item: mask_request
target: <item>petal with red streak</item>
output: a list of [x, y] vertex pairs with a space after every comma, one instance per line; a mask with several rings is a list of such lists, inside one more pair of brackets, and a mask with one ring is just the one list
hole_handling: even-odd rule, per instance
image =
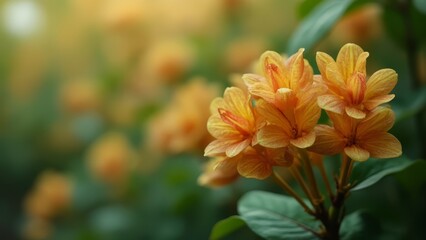
[[232, 136], [238, 136], [241, 134], [237, 130], [230, 125], [224, 122], [223, 121], [220, 116], [216, 115], [212, 115], [209, 119], [207, 123], [207, 127], [208, 131], [213, 137], [218, 138], [232, 138]]

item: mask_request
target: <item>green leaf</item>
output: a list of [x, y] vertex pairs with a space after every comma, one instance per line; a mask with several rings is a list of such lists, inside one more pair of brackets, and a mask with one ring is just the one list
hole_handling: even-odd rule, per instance
[[298, 7], [297, 11], [298, 15], [298, 17], [302, 19], [308, 15], [312, 10], [322, 2], [325, 0], [304, 0], [306, 1], [302, 1]]
[[343, 220], [340, 230], [340, 235], [342, 240], [361, 239], [373, 239], [377, 238], [381, 230], [380, 223], [368, 213], [364, 211], [356, 211], [346, 216]]
[[311, 14], [304, 19], [300, 24], [289, 40], [289, 44], [287, 49], [287, 53], [291, 53], [295, 52], [300, 48], [310, 49], [316, 43], [324, 36], [328, 33], [337, 21], [345, 12], [352, 2], [354, 0], [329, 0], [323, 2], [316, 7]]
[[215, 224], [210, 235], [210, 239], [213, 240], [219, 239], [223, 238], [245, 226], [245, 223], [243, 219], [242, 220], [240, 216], [231, 216], [227, 218], [220, 221]]
[[426, 14], [426, 1], [424, 0], [414, 0], [413, 2], [415, 7], [421, 12], [421, 13]]
[[361, 162], [356, 164], [351, 175], [351, 182], [353, 182], [357, 185], [350, 190], [353, 191], [360, 190], [368, 187], [374, 184], [380, 180], [384, 177], [391, 174], [399, 172], [403, 170], [415, 162], [404, 157], [400, 158], [386, 159], [370, 159], [365, 162]]
[[257, 191], [252, 191], [243, 196], [238, 203], [238, 211], [242, 218], [252, 230], [263, 238], [276, 240], [283, 239], [317, 239], [315, 235], [307, 229], [313, 229], [316, 225], [315, 219], [306, 213], [302, 207], [292, 198], [284, 195], [280, 195], [267, 192]]

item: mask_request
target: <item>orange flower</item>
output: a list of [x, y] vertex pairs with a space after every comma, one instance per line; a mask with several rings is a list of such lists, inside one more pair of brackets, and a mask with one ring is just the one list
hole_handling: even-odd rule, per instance
[[297, 53], [286, 59], [277, 53], [272, 51], [268, 51], [263, 54], [260, 59], [260, 63], [262, 64], [262, 76], [255, 74], [246, 74], [242, 76], [250, 92], [253, 96], [262, 98], [268, 102], [273, 103], [275, 102], [275, 93], [282, 88], [290, 89], [296, 92], [313, 84], [313, 72], [312, 68], [309, 64], [303, 57], [303, 53], [304, 49], [300, 49]]
[[257, 136], [257, 139], [260, 145], [271, 148], [287, 147], [290, 144], [299, 148], [305, 148], [311, 146], [315, 140], [315, 135], [314, 128], [320, 116], [320, 109], [317, 104], [316, 96], [320, 93], [322, 89], [320, 85], [314, 83], [312, 69], [308, 62], [303, 58], [303, 49], [300, 49], [298, 52], [286, 60], [277, 53], [269, 51], [262, 55], [261, 60], [264, 77], [253, 74], [247, 74], [243, 77], [250, 93], [259, 99], [256, 104], [256, 109], [267, 121], [268, 125], [260, 129]]
[[[230, 159], [225, 161], [226, 157], [217, 157], [210, 160], [207, 164], [203, 173], [198, 177], [198, 183], [203, 186], [215, 187], [219, 187], [227, 185], [237, 180], [239, 176], [237, 169], [238, 160]], [[238, 156], [233, 158], [240, 157]]]
[[306, 148], [312, 145], [315, 140], [315, 133], [314, 128], [320, 116], [320, 108], [318, 107], [314, 98], [304, 103], [295, 97], [294, 91], [287, 91], [285, 88], [276, 95], [281, 98], [281, 106], [283, 107], [278, 108], [274, 105], [262, 100], [258, 100], [256, 106], [256, 110], [267, 120], [268, 124], [259, 130], [257, 137], [257, 142], [264, 147], [275, 148], [286, 147], [290, 145], [300, 148]]
[[239, 174], [247, 178], [254, 178], [262, 180], [270, 176], [273, 170], [273, 166], [281, 166], [288, 167], [293, 164], [293, 155], [288, 148], [277, 148], [273, 149], [269, 148], [255, 147], [257, 148], [248, 148], [242, 155], [242, 156], [238, 162], [237, 167]]
[[225, 90], [223, 98], [216, 98], [211, 104], [212, 115], [209, 119], [207, 125], [208, 130], [212, 136], [217, 138], [207, 146], [205, 150], [205, 156], [211, 156], [220, 155], [224, 153], [229, 157], [234, 157], [255, 141], [256, 125], [255, 115], [253, 109], [249, 96], [240, 89], [235, 87], [230, 87]]
[[322, 76], [323, 83], [327, 86], [329, 90], [327, 94], [318, 97], [318, 105], [325, 110], [341, 114], [345, 112], [352, 118], [363, 119], [369, 111], [382, 104], [390, 101], [394, 98], [394, 94], [389, 94], [397, 82], [397, 75], [395, 71], [391, 69], [383, 69], [376, 72], [367, 81], [366, 70], [366, 60], [369, 54], [355, 44], [350, 43], [343, 46], [338, 54], [336, 62], [327, 54], [319, 51], [316, 58], [318, 66]]
[[283, 166], [287, 167], [292, 165], [294, 160], [293, 155], [288, 148], [278, 148], [274, 149], [266, 148], [259, 146], [254, 147], [247, 147], [245, 150], [235, 157], [231, 158], [226, 157], [220, 160], [216, 164], [215, 171], [219, 171], [221, 173], [228, 173], [238, 172], [242, 176], [249, 178], [253, 178], [262, 180], [268, 177], [272, 174], [273, 168], [275, 166]]
[[394, 125], [395, 116], [391, 109], [384, 107], [377, 107], [369, 113], [361, 120], [354, 119], [342, 113], [342, 115], [330, 112], [328, 114], [334, 125], [333, 127], [325, 125], [319, 125], [315, 128], [317, 137], [314, 145], [309, 150], [326, 155], [331, 155], [343, 152], [355, 161], [366, 161], [369, 157], [378, 158], [388, 158], [397, 157], [402, 154], [401, 144], [393, 135], [386, 132]]

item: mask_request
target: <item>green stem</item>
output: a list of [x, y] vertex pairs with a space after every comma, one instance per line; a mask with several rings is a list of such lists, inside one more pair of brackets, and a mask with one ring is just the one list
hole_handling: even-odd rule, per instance
[[320, 195], [315, 177], [313, 171], [312, 165], [309, 157], [306, 150], [304, 149], [299, 149], [300, 158], [301, 158], [307, 177], [311, 187], [312, 193], [313, 196], [315, 201], [318, 202], [315, 204], [320, 204], [323, 200], [322, 196]]
[[323, 161], [321, 161], [319, 165], [317, 165], [320, 171], [321, 176], [325, 184], [326, 188], [327, 191], [330, 199], [334, 198], [334, 195], [332, 191], [329, 179], [328, 179], [326, 171], [324, 165]]
[[314, 201], [314, 199], [312, 193], [308, 187], [305, 181], [299, 171], [298, 167], [296, 166], [292, 166], [291, 168], [290, 166], [290, 171], [294, 178], [300, 186], [307, 197], [310, 201], [313, 206], [315, 206]]
[[314, 215], [314, 211], [309, 208], [303, 200], [297, 193], [298, 192], [294, 191], [290, 185], [274, 170], [273, 172], [273, 176], [276, 182], [288, 193], [293, 197], [294, 197], [297, 202], [301, 205], [308, 214], [313, 215]]

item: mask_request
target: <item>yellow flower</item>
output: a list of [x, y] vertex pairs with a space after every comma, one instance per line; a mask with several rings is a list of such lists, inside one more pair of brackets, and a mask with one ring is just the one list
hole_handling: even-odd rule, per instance
[[294, 159], [293, 155], [288, 148], [275, 148], [277, 149], [265, 148], [258, 145], [254, 147], [248, 147], [242, 152], [233, 158], [225, 157], [217, 161], [214, 170], [218, 172], [222, 176], [232, 176], [233, 173], [238, 173], [247, 178], [264, 179], [270, 176], [272, 173], [274, 166], [282, 166], [287, 167], [292, 165]]
[[355, 161], [366, 161], [369, 157], [378, 158], [388, 158], [397, 157], [402, 154], [402, 148], [400, 142], [391, 134], [387, 132], [394, 125], [395, 116], [391, 109], [384, 107], [377, 107], [369, 113], [361, 120], [354, 119], [344, 114], [339, 114], [328, 112], [328, 114], [333, 123], [333, 127], [325, 125], [319, 125], [315, 128], [317, 137], [314, 145], [309, 150], [326, 155], [331, 155], [343, 152]]
[[211, 156], [220, 155], [224, 153], [229, 157], [234, 157], [255, 141], [256, 125], [255, 115], [249, 96], [240, 89], [235, 87], [230, 87], [225, 90], [223, 98], [216, 98], [211, 104], [211, 108], [212, 114], [208, 121], [207, 126], [209, 132], [216, 139], [207, 146], [205, 150], [205, 156]]
[[277, 53], [272, 51], [268, 51], [262, 54], [260, 61], [262, 68], [262, 76], [255, 74], [246, 74], [242, 76], [247, 86], [249, 91], [253, 96], [262, 98], [268, 102], [273, 103], [275, 102], [275, 94], [280, 88], [290, 89], [296, 92], [313, 84], [313, 72], [312, 68], [309, 64], [303, 57], [303, 53], [304, 49], [300, 49], [297, 53], [286, 59]]
[[320, 109], [317, 104], [316, 96], [320, 93], [322, 89], [321, 85], [315, 84], [312, 69], [308, 62], [303, 57], [303, 49], [300, 49], [298, 52], [286, 60], [277, 53], [270, 51], [263, 54], [261, 58], [261, 62], [263, 69], [263, 76], [252, 74], [247, 74], [243, 76], [250, 93], [258, 98], [256, 105], [256, 111], [266, 119], [268, 125], [260, 129], [257, 136], [257, 139], [260, 145], [271, 148], [287, 147], [290, 144], [299, 148], [305, 148], [311, 146], [315, 140], [315, 135], [314, 128], [320, 116]]
[[[204, 172], [200, 175], [198, 179], [198, 183], [203, 186], [214, 187], [219, 187], [227, 185], [237, 180], [239, 176], [236, 166], [239, 160], [230, 159], [226, 160], [228, 157], [217, 157], [212, 159], [206, 164]], [[233, 158], [240, 157], [238, 156]]]
[[394, 98], [394, 94], [389, 94], [397, 82], [397, 75], [395, 71], [391, 69], [383, 69], [376, 72], [367, 80], [366, 69], [366, 60], [369, 54], [357, 45], [350, 43], [343, 46], [338, 54], [336, 62], [327, 54], [319, 51], [316, 58], [318, 66], [322, 76], [323, 83], [327, 86], [329, 90], [327, 94], [318, 97], [318, 103], [321, 108], [328, 111], [340, 114], [347, 113], [350, 117], [358, 119], [363, 119], [369, 111], [382, 104], [390, 101]]
[[288, 167], [293, 164], [293, 155], [288, 148], [265, 148], [257, 146], [254, 148], [248, 147], [245, 152], [243, 152], [241, 157], [238, 162], [237, 167], [239, 174], [247, 178], [254, 178], [262, 180], [268, 177], [272, 174], [273, 168], [275, 166], [281, 166]]

